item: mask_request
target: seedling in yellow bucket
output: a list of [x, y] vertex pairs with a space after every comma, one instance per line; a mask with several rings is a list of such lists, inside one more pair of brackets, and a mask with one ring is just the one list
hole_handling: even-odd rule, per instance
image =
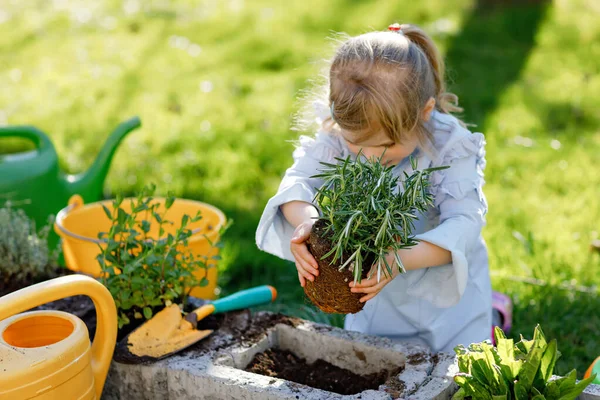
[[65, 237], [64, 250], [67, 264], [74, 269], [80, 269], [84, 266], [97, 265], [92, 275], [97, 276], [113, 295], [119, 312], [119, 328], [129, 324], [132, 319], [150, 319], [156, 311], [163, 309], [168, 303], [185, 303], [188, 294], [203, 298], [214, 298], [214, 288], [216, 284], [216, 264], [219, 259], [220, 237], [228, 226], [221, 212], [199, 202], [176, 199], [172, 196], [164, 198], [153, 198], [154, 186], [148, 186], [137, 197], [124, 199], [120, 197], [113, 201], [81, 206], [75, 198], [72, 209], [57, 217], [56, 227]]

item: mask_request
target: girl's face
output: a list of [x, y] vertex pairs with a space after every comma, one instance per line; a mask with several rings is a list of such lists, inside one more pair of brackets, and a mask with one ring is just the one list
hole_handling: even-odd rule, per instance
[[379, 131], [377, 134], [371, 135], [366, 138], [348, 131], [342, 130], [341, 135], [343, 139], [346, 143], [350, 151], [356, 155], [361, 150], [365, 157], [370, 158], [374, 157], [379, 158], [383, 155], [382, 164], [386, 166], [398, 164], [412, 153], [418, 145], [418, 140], [415, 134], [411, 139], [405, 140], [401, 143], [396, 143], [387, 137], [383, 131]]

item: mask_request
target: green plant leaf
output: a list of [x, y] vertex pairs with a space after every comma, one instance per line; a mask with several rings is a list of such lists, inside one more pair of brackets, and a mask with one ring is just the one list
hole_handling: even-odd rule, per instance
[[499, 356], [500, 360], [498, 363], [503, 372], [503, 374], [508, 381], [512, 381], [518, 376], [521, 366], [522, 362], [515, 360], [514, 355], [514, 344], [513, 339], [500, 338], [502, 337], [496, 335], [497, 345], [497, 352]]
[[148, 210], [148, 206], [146, 203], [142, 203], [135, 206], [133, 210], [133, 213], [136, 214], [140, 213], [142, 211]]
[[166, 199], [165, 202], [165, 207], [166, 209], [170, 209], [173, 204], [175, 200], [175, 197], [171, 194], [169, 194]]
[[150, 301], [149, 305], [153, 307], [159, 306], [163, 304], [162, 300], [159, 298], [157, 298]]
[[539, 324], [535, 327], [534, 331], [534, 335], [533, 339], [535, 344], [539, 347], [541, 347], [546, 348], [547, 344], [545, 337]]
[[552, 376], [555, 364], [560, 355], [557, 349], [557, 343], [556, 339], [550, 341], [545, 350], [541, 360], [537, 380], [541, 381], [541, 384], [544, 385]]
[[494, 328], [494, 335], [495, 341], [497, 344], [500, 340], [505, 339], [506, 339], [506, 337], [504, 333], [500, 327], [496, 326]]
[[151, 228], [151, 224], [150, 222], [146, 220], [142, 220], [141, 223], [141, 228], [144, 233], [148, 233], [149, 232]]
[[573, 400], [577, 398], [585, 389], [596, 377], [596, 374], [587, 378], [587, 379], [582, 380], [575, 384], [573, 379], [570, 378], [577, 375], [574, 369], [569, 375], [568, 382], [573, 382], [573, 384], [568, 387], [560, 387], [560, 395], [559, 400]]
[[[131, 299], [134, 304], [143, 304], [143, 297], [141, 291], [137, 290], [133, 292], [132, 297]], [[138, 277], [137, 277], [135, 278], [140, 278]]]
[[[134, 303], [129, 299], [125, 299], [127, 300], [122, 300], [119, 307], [122, 310], [127, 310], [131, 309], [134, 305]], [[123, 292], [128, 292], [126, 291], [125, 291]]]
[[117, 211], [117, 222], [122, 225], [123, 225], [126, 223], [127, 219], [129, 216], [122, 208], [118, 208]]
[[[140, 286], [140, 288], [143, 288], [145, 285], [147, 281], [147, 280], [140, 276], [133, 276], [131, 279], [131, 283], [136, 284]], [[135, 271], [135, 268], [134, 269]]]
[[148, 320], [151, 319], [153, 314], [151, 308], [147, 307], [144, 307], [143, 310], [144, 317]]
[[514, 384], [514, 396], [515, 400], [529, 400], [528, 390], [520, 381], [516, 381]]
[[204, 277], [200, 280], [199, 285], [199, 287], [205, 287], [209, 284], [209, 280], [205, 277]]
[[535, 396], [539, 396], [543, 394], [542, 393], [534, 387], [533, 387], [531, 391], [531, 394]]
[[112, 220], [112, 215], [110, 210], [104, 205], [102, 205], [102, 209], [103, 208], [105, 214], [109, 220]]
[[148, 287], [143, 290], [143, 297], [146, 299], [150, 300], [154, 297], [155, 297], [154, 291], [149, 287]]
[[453, 395], [452, 400], [464, 400], [467, 396], [467, 395], [464, 389], [462, 387]]
[[469, 352], [465, 346], [461, 344], [455, 347], [454, 350], [457, 356], [459, 371], [463, 373], [470, 373], [470, 365], [469, 358], [468, 356]]
[[521, 339], [516, 345], [524, 354], [528, 354], [534, 344], [534, 340], [529, 340], [525, 339], [522, 335], [520, 335], [520, 339]]
[[493, 387], [494, 378], [494, 374], [491, 367], [487, 362], [484, 355], [480, 354], [471, 354], [471, 373], [474, 378], [483, 385], [488, 385]]
[[558, 380], [559, 387], [561, 396], [574, 387], [574, 386], [576, 382], [576, 371], [572, 370], [565, 376]]
[[547, 385], [544, 391], [544, 396], [549, 400], [558, 400], [560, 396], [560, 390], [557, 381], [550, 381]]
[[475, 399], [488, 400], [492, 400], [492, 396], [489, 391], [489, 389], [480, 383], [470, 375], [459, 373], [454, 377], [454, 381], [464, 390], [465, 394], [471, 396]]
[[483, 352], [481, 353], [483, 363], [473, 359], [471, 367], [472, 373], [475, 377], [475, 371], [479, 365], [484, 371], [486, 378], [486, 382], [491, 388], [492, 394], [499, 395], [503, 395], [507, 394], [508, 390], [505, 380], [502, 376], [501, 369], [496, 363], [496, 356], [492, 345], [485, 342], [479, 343], [479, 349]]
[[531, 390], [536, 375], [541, 362], [541, 358], [543, 354], [543, 349], [531, 347], [529, 352], [521, 367], [518, 377], [519, 381], [527, 391]]
[[121, 327], [130, 323], [130, 321], [126, 314], [124, 313], [120, 313], [119, 316], [119, 326]]
[[181, 227], [186, 227], [190, 219], [188, 215], [186, 214], [185, 213], [182, 217], [181, 222]]

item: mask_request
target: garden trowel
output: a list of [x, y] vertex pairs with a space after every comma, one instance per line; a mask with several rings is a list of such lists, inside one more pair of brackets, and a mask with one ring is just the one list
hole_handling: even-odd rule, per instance
[[[140, 360], [144, 361], [161, 359], [186, 348], [211, 334], [213, 330], [196, 330], [197, 322], [212, 314], [232, 311], [267, 304], [275, 300], [277, 293], [274, 287], [265, 285], [240, 291], [215, 301], [205, 304], [183, 317], [179, 306], [175, 304], [166, 307], [123, 339], [119, 346], [119, 350], [126, 352], [131, 361]], [[124, 362], [129, 360], [118, 360]]]

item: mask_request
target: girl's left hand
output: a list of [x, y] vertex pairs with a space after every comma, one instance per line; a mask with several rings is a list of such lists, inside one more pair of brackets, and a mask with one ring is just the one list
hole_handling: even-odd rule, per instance
[[359, 302], [366, 302], [374, 297], [390, 282], [400, 273], [393, 257], [388, 256], [388, 262], [392, 269], [392, 277], [382, 271], [379, 282], [377, 279], [377, 265], [374, 265], [371, 269], [368, 276], [373, 276], [369, 279], [365, 279], [358, 283], [351, 282], [349, 285], [351, 288], [351, 292], [356, 293], [365, 293], [366, 295], [360, 298]]

